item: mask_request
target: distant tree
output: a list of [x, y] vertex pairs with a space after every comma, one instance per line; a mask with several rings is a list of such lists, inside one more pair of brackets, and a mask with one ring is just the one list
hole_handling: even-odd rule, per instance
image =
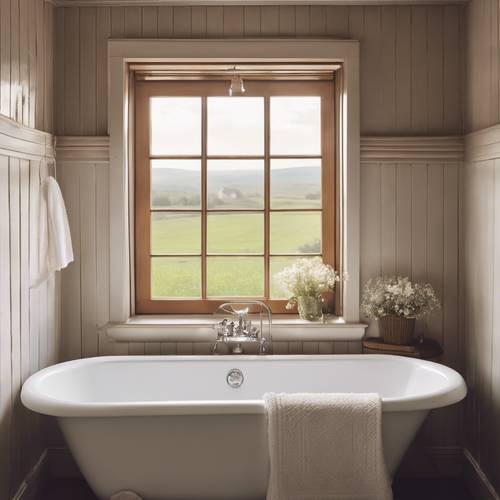
[[308, 200], [319, 200], [321, 197], [321, 193], [319, 192], [315, 192], [317, 193], [312, 193], [306, 194], [305, 199]]
[[321, 250], [321, 243], [320, 239], [315, 239], [313, 242], [305, 244], [301, 246], [299, 246], [299, 251], [303, 253], [319, 253]]
[[154, 193], [153, 196], [153, 205], [156, 206], [168, 207], [171, 206], [171, 199], [166, 195], [162, 193]]

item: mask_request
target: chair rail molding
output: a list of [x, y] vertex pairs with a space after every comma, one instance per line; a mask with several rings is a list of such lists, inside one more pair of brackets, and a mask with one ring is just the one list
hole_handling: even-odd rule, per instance
[[0, 115], [0, 155], [10, 156], [30, 160], [36, 160], [44, 158], [52, 158], [55, 156], [54, 141], [52, 134], [25, 126], [3, 115]]
[[[464, 136], [425, 136], [421, 137], [403, 136], [362, 136], [360, 140], [360, 160], [361, 164], [378, 163], [415, 163], [419, 162], [426, 163], [454, 163], [463, 161], [465, 152]], [[57, 136], [56, 141], [56, 159], [63, 163], [109, 163], [109, 136]], [[498, 139], [500, 143], [500, 125], [498, 131]], [[497, 152], [500, 154], [500, 145]]]
[[493, 126], [470, 133], [465, 136], [465, 156], [467, 161], [473, 163], [496, 159], [500, 159], [500, 124], [498, 124]]
[[82, 163], [105, 164], [109, 163], [109, 136], [60, 136], [56, 138], [56, 159], [62, 163]]
[[430, 163], [455, 163], [464, 159], [464, 141], [462, 136], [442, 136], [402, 137], [378, 136], [376, 137], [361, 137], [361, 161], [363, 164], [368, 163], [415, 162]]

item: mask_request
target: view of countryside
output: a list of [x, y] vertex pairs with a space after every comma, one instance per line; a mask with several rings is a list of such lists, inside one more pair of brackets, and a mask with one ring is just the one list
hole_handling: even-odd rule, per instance
[[[264, 159], [221, 159], [207, 159], [207, 297], [264, 296]], [[151, 159], [151, 201], [153, 210], [151, 214], [152, 294], [153, 298], [172, 297], [199, 298], [201, 293], [201, 159]], [[272, 278], [279, 271], [296, 260], [298, 255], [321, 254], [321, 158], [290, 158], [270, 159], [270, 285], [272, 298], [283, 298], [283, 293]], [[307, 110], [308, 102], [300, 102], [301, 107]], [[318, 102], [313, 102], [314, 110], [317, 114]]]

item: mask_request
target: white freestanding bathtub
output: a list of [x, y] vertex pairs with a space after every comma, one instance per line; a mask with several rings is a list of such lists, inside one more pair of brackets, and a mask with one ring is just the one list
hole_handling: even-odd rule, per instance
[[[462, 377], [452, 369], [433, 363], [414, 359], [379, 355], [329, 355], [321, 356], [133, 356], [89, 358], [55, 365], [32, 375], [22, 388], [22, 402], [36, 412], [58, 417], [63, 433], [82, 472], [97, 495], [104, 500], [119, 490], [130, 489], [148, 499], [211, 499], [215, 500], [264, 499], [269, 470], [265, 411], [262, 397], [265, 392], [378, 392], [383, 399], [383, 432], [384, 452], [389, 472], [393, 474], [407, 448], [429, 410], [456, 403], [465, 397], [466, 387]], [[228, 372], [236, 367], [245, 377], [240, 387], [234, 388], [227, 383]]]

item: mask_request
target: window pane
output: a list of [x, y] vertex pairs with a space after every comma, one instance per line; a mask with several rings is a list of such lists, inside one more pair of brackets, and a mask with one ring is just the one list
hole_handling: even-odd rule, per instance
[[152, 213], [151, 218], [151, 242], [152, 254], [166, 254], [201, 253], [201, 215], [198, 213]]
[[209, 209], [228, 209], [226, 208], [260, 209], [264, 209], [264, 199], [263, 195], [264, 187], [264, 162], [261, 160], [208, 160], [207, 165], [207, 205]]
[[270, 97], [271, 154], [297, 155], [304, 154], [321, 154], [321, 101], [320, 97]]
[[286, 293], [282, 290], [280, 286], [276, 280], [276, 274], [283, 270], [283, 269], [292, 265], [296, 262], [298, 258], [308, 258], [306, 257], [270, 257], [270, 294], [271, 298], [276, 299], [287, 299], [289, 298]]
[[166, 209], [172, 208], [177, 209], [200, 209], [201, 164], [200, 160], [152, 160], [151, 165], [151, 203], [153, 208]]
[[201, 97], [153, 97], [150, 102], [151, 116], [151, 155], [201, 155]]
[[246, 213], [240, 214], [212, 213], [208, 215], [208, 234], [207, 249], [208, 253], [239, 253], [262, 254], [264, 251], [264, 219], [263, 214], [250, 214]]
[[152, 298], [201, 298], [201, 263], [199, 257], [155, 257], [151, 259], [151, 288]]
[[270, 241], [270, 245], [271, 253], [275, 254], [288, 253], [313, 253], [317, 254], [321, 253], [321, 212], [276, 212], [270, 214], [270, 224], [271, 228]]
[[289, 208], [293, 209], [302, 208], [321, 208], [321, 159], [275, 159], [271, 161], [271, 208]]
[[209, 97], [207, 101], [207, 120], [208, 127], [207, 136], [207, 151], [209, 155], [264, 155], [264, 99], [260, 97]]
[[210, 297], [262, 297], [264, 293], [264, 259], [260, 257], [207, 257], [207, 295]]

